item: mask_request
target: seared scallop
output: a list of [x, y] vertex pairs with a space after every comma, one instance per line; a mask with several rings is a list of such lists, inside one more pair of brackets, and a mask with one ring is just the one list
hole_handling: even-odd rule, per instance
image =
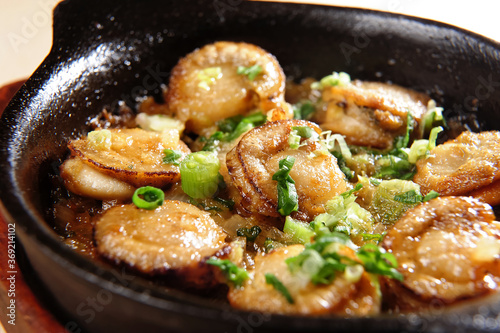
[[323, 88], [322, 99], [327, 103], [325, 109], [318, 112], [313, 120], [318, 123], [321, 128], [345, 135], [348, 144], [360, 145], [384, 149], [391, 147], [396, 136], [404, 135], [406, 129], [407, 115], [409, 111], [417, 123], [427, 111], [427, 104], [430, 98], [426, 95], [396, 85], [374, 82], [354, 81], [348, 84]]
[[419, 205], [409, 211], [390, 229], [381, 245], [395, 256], [399, 264], [398, 270], [405, 276], [403, 282], [386, 279], [385, 297], [392, 307], [405, 311], [417, 310], [437, 304], [444, 305], [490, 293], [499, 289], [500, 277], [500, 223], [496, 221], [490, 206], [468, 197], [440, 197]]
[[[161, 187], [176, 182], [180, 177], [179, 167], [173, 164], [163, 162], [164, 150], [169, 149], [180, 151], [183, 159], [191, 150], [179, 139], [178, 130], [170, 130], [160, 133], [137, 129], [122, 129], [100, 130], [92, 132], [86, 137], [71, 141], [68, 146], [73, 156], [77, 157], [85, 163], [99, 172], [112, 177], [136, 187], [147, 186]], [[85, 182], [77, 176], [72, 178], [72, 182]]]
[[304, 141], [302, 146], [297, 149], [290, 148], [289, 138], [294, 127], [305, 126], [311, 128], [318, 135], [322, 132], [316, 125], [310, 122], [301, 120], [283, 120], [267, 123], [251, 130], [243, 136], [239, 142], [226, 156], [226, 161], [229, 174], [240, 195], [237, 201], [242, 209], [251, 213], [256, 213], [273, 217], [279, 217], [277, 181], [272, 179], [273, 175], [279, 170], [279, 161], [289, 156], [295, 157], [295, 162], [289, 174], [295, 182], [299, 203], [297, 212], [291, 215], [310, 222], [316, 215], [326, 212], [324, 206], [326, 202], [347, 189], [345, 178], [337, 163], [337, 159], [326, 150], [319, 142], [312, 140]]
[[[246, 43], [224, 42], [216, 42], [196, 50], [181, 59], [173, 69], [168, 88], [167, 101], [171, 112], [180, 120], [186, 122], [186, 130], [201, 134], [204, 129], [212, 126], [219, 120], [233, 116], [243, 114], [256, 109], [266, 112], [274, 108], [279, 107], [287, 111], [289, 118], [291, 118], [291, 109], [284, 100], [285, 76], [276, 58], [264, 50], [254, 45]], [[254, 74], [239, 74], [238, 68], [243, 69], [255, 68]]]
[[225, 241], [227, 234], [214, 221], [209, 214], [190, 204], [184, 202], [167, 200], [159, 207], [153, 210], [141, 209], [132, 204], [116, 206], [107, 210], [95, 224], [95, 240], [98, 252], [103, 256], [113, 261], [130, 266], [143, 273], [150, 274], [159, 274], [169, 272], [174, 272], [182, 275], [191, 282], [202, 285], [207, 283], [202, 276], [210, 271], [210, 266], [203, 264], [206, 259], [224, 251], [228, 245]]
[[71, 192], [81, 196], [88, 197], [100, 200], [130, 200], [136, 188], [125, 182], [103, 173], [86, 163], [80, 157], [74, 157], [66, 160], [60, 167], [60, 174], [63, 179], [65, 187]]
[[[256, 311], [286, 314], [315, 315], [335, 314], [347, 316], [377, 314], [380, 310], [380, 297], [377, 282], [371, 278], [368, 273], [363, 272], [357, 281], [348, 281], [341, 272], [330, 284], [321, 284], [315, 285], [309, 281], [304, 283], [303, 278], [291, 273], [285, 261], [286, 259], [299, 255], [304, 249], [304, 245], [293, 245], [279, 248], [265, 255], [255, 257], [255, 268], [250, 273], [250, 277], [241, 288], [231, 288], [228, 297], [230, 304], [236, 308], [249, 311]], [[273, 274], [287, 289], [293, 301], [293, 304], [271, 285], [266, 282], [265, 274]], [[351, 252], [345, 254], [354, 259], [354, 251], [345, 248]]]
[[[480, 132], [482, 133], [463, 132], [455, 140], [450, 140], [432, 149], [429, 156], [417, 162], [417, 173], [412, 180], [421, 186], [422, 194], [433, 190], [443, 195], [476, 195], [492, 204], [497, 203], [495, 191], [500, 186], [492, 184], [500, 179], [500, 132], [496, 131]], [[481, 189], [488, 186], [485, 190], [490, 195], [481, 195]]]

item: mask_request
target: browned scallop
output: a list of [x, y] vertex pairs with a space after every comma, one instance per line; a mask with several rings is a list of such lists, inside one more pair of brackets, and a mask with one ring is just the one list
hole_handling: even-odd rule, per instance
[[[186, 130], [201, 134], [204, 129], [213, 125], [219, 120], [258, 109], [266, 112], [276, 107], [280, 107], [286, 110], [290, 119], [292, 115], [290, 106], [284, 101], [285, 76], [276, 58], [264, 50], [254, 45], [246, 43], [224, 42], [216, 42], [196, 50], [181, 59], [173, 69], [169, 84], [167, 99], [170, 110], [182, 121], [186, 122]], [[263, 69], [254, 79], [238, 73], [238, 66], [251, 67], [258, 65]]]
[[[417, 162], [417, 172], [414, 177], [413, 181], [420, 185], [422, 193], [427, 193], [432, 190], [444, 195], [467, 195], [472, 191], [480, 189], [491, 184], [500, 179], [500, 132], [495, 131], [476, 133], [464, 132], [455, 139], [446, 142], [433, 148], [428, 157]], [[493, 193], [491, 193], [484, 198], [492, 197]], [[493, 185], [491, 190], [496, 190]], [[490, 203], [495, 204], [494, 199]]]
[[130, 200], [136, 188], [129, 184], [101, 172], [97, 169], [84, 162], [80, 157], [74, 157], [66, 160], [60, 167], [60, 174], [63, 179], [65, 188], [72, 192], [81, 196], [88, 197], [100, 200]]
[[293, 126], [308, 126], [318, 134], [322, 131], [313, 123], [301, 120], [282, 120], [274, 122], [269, 122], [246, 133], [239, 142], [226, 156], [226, 161], [229, 174], [240, 195], [237, 200], [241, 208], [245, 211], [279, 218], [278, 207], [277, 181], [272, 180], [273, 175], [279, 168], [279, 161], [289, 156], [295, 157], [295, 163], [291, 170], [290, 175], [295, 182], [299, 203], [298, 212], [293, 212], [292, 216], [309, 221], [319, 214], [325, 212], [324, 206], [328, 200], [341, 193], [347, 189], [344, 175], [340, 169], [334, 156], [328, 153], [324, 154], [316, 152], [325, 150], [317, 141], [308, 141], [301, 147], [297, 149], [290, 149], [289, 138]]
[[468, 197], [441, 197], [419, 205], [406, 213], [388, 232], [381, 245], [395, 256], [399, 265], [398, 270], [405, 276], [402, 282], [386, 278], [384, 296], [393, 307], [405, 311], [419, 310], [438, 304], [444, 305], [494, 292], [499, 289], [500, 277], [500, 223], [496, 221], [490, 206]]
[[[255, 311], [285, 314], [315, 315], [336, 314], [346, 316], [360, 316], [377, 314], [380, 310], [380, 297], [377, 283], [364, 271], [357, 282], [349, 281], [340, 273], [330, 284], [321, 284], [315, 285], [291, 273], [288, 268], [285, 260], [301, 253], [304, 249], [304, 245], [292, 245], [277, 249], [266, 255], [256, 257], [254, 270], [250, 272], [250, 279], [246, 280], [241, 288], [232, 288], [228, 295], [229, 303], [236, 308], [249, 311]], [[266, 283], [265, 274], [272, 274], [287, 288], [294, 302], [290, 304], [285, 297], [272, 286]], [[346, 254], [354, 259], [354, 255], [352, 251]]]
[[200, 284], [205, 284], [203, 276], [211, 270], [210, 266], [203, 264], [204, 260], [225, 250], [228, 245], [225, 241], [227, 235], [214, 221], [207, 212], [203, 211], [192, 205], [184, 202], [167, 200], [159, 207], [153, 210], [138, 209], [134, 204], [116, 206], [107, 210], [95, 224], [95, 240], [98, 252], [103, 256], [113, 261], [131, 266], [141, 272], [148, 274], [159, 274], [169, 272], [180, 273], [192, 282], [201, 280]]
[[410, 112], [414, 119], [418, 122], [427, 110], [427, 104], [430, 98], [426, 95], [396, 85], [374, 82], [354, 81], [349, 84], [324, 88], [322, 95], [323, 101], [327, 102], [325, 109], [317, 113], [314, 120], [319, 124], [321, 128], [345, 135], [348, 144], [360, 145], [381, 148], [391, 147], [395, 137], [403, 135], [406, 129], [407, 113]]
[[179, 180], [180, 176], [179, 166], [163, 163], [164, 149], [171, 149], [181, 151], [183, 158], [191, 151], [179, 138], [178, 130], [169, 130], [159, 133], [136, 128], [134, 129], [122, 129], [100, 130], [89, 133], [87, 137], [71, 141], [68, 146], [72, 154], [100, 172], [136, 187], [149, 186], [161, 187]]

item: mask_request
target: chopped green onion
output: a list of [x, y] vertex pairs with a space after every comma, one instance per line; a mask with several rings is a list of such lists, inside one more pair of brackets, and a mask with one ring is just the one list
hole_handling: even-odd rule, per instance
[[288, 215], [285, 220], [285, 223], [283, 228], [283, 232], [291, 236], [292, 242], [296, 243], [305, 244], [311, 242], [311, 238], [316, 234], [309, 224], [295, 220]]
[[210, 257], [205, 263], [219, 267], [224, 274], [228, 281], [232, 283], [235, 287], [239, 288], [249, 277], [248, 272], [243, 268], [238, 267], [238, 266], [229, 260], [225, 259], [223, 260], [218, 258]]
[[134, 193], [132, 198], [132, 202], [139, 208], [144, 209], [151, 210], [155, 209], [163, 204], [164, 198], [164, 192], [160, 189], [150, 186], [144, 186], [146, 187], [141, 187], [137, 189]]
[[346, 161], [346, 160], [342, 154], [343, 153], [341, 153], [337, 151], [331, 151], [332, 155], [336, 157], [337, 161], [337, 163], [340, 169], [344, 174], [347, 179], [347, 180], [351, 180], [354, 176], [354, 172], [347, 166]]
[[205, 68], [199, 71], [197, 75], [199, 80], [198, 87], [199, 87], [205, 90], [210, 90], [210, 86], [218, 79], [219, 79], [223, 76], [221, 67], [208, 67], [210, 68]]
[[410, 136], [414, 128], [414, 119], [412, 115], [408, 109], [407, 114], [407, 122], [406, 131], [405, 135], [400, 137], [396, 138], [395, 148], [398, 149], [407, 147], [410, 141]]
[[429, 141], [424, 139], [420, 139], [422, 140], [415, 140], [408, 151], [408, 162], [414, 164], [418, 161], [417, 160], [426, 156], [429, 150], [428, 151], [429, 145]]
[[409, 190], [409, 191], [399, 194], [395, 195], [394, 198], [395, 201], [400, 202], [406, 204], [416, 204], [422, 202], [423, 198], [424, 197], [415, 190]]
[[280, 293], [284, 296], [288, 303], [293, 304], [294, 304], [294, 301], [288, 290], [276, 276], [270, 273], [266, 273], [265, 276], [266, 283], [272, 285], [274, 289]]
[[344, 72], [333, 72], [332, 74], [324, 77], [318, 82], [315, 82], [311, 84], [311, 89], [318, 89], [320, 90], [326, 87], [331, 86], [345, 86], [349, 84], [350, 84], [351, 80], [350, 75]]
[[364, 269], [362, 265], [358, 264], [359, 265], [347, 266], [345, 269], [344, 274], [344, 278], [348, 281], [352, 283], [354, 283], [358, 282], [361, 278], [364, 271]]
[[106, 150], [110, 149], [112, 144], [111, 139], [111, 135], [112, 137], [111, 131], [106, 129], [101, 129], [103, 130], [98, 130], [92, 131], [87, 134], [87, 139], [88, 139], [91, 146], [95, 149], [102, 150]]
[[279, 161], [279, 170], [273, 175], [272, 180], [277, 180], [278, 198], [278, 212], [283, 216], [287, 216], [292, 212], [298, 210], [298, 197], [295, 186], [295, 182], [289, 174], [294, 163], [296, 159], [292, 156], [287, 156], [287, 157]]
[[225, 135], [224, 133], [220, 131], [217, 131], [209, 137], [206, 141], [205, 145], [203, 146], [202, 151], [215, 151], [220, 141], [222, 141]]
[[180, 165], [180, 158], [182, 158], [182, 154], [180, 151], [169, 149], [165, 149], [164, 152], [165, 156], [163, 159], [163, 163], [168, 164], [172, 164], [177, 166]]
[[428, 103], [427, 108], [427, 112], [423, 116], [421, 122], [421, 136], [428, 134], [433, 127], [441, 125], [442, 126], [446, 126], [446, 122], [443, 116], [443, 107], [437, 107], [435, 101], [431, 99]]
[[250, 81], [253, 81], [263, 70], [261, 66], [257, 64], [252, 66], [247, 67], [243, 66], [238, 66], [237, 70], [237, 74], [244, 75], [246, 75]]
[[298, 149], [300, 146], [301, 137], [294, 131], [292, 130], [289, 135], [288, 143], [291, 150], [292, 149]]
[[384, 235], [385, 234], [373, 234], [363, 233], [362, 236], [363, 241], [367, 241], [374, 240], [378, 242], [380, 242], [382, 239]]
[[314, 106], [311, 102], [308, 101], [306, 102], [293, 105], [294, 120], [295, 119], [302, 119], [306, 120], [310, 119], [312, 115], [316, 110]]
[[353, 188], [350, 190], [344, 192], [339, 195], [346, 199], [352, 196], [354, 193], [355, 192], [360, 191], [363, 186], [363, 184], [361, 183], [357, 183], [354, 188]]
[[336, 142], [339, 147], [340, 152], [345, 159], [349, 159], [352, 158], [352, 154], [347, 144], [343, 135], [339, 134], [332, 134], [331, 131], [327, 131], [322, 133], [322, 136], [324, 136], [324, 139], [322, 141], [325, 145], [329, 151], [334, 151], [336, 148]]
[[377, 246], [373, 244], [364, 244], [357, 252], [357, 256], [363, 263], [364, 268], [368, 272], [387, 276], [402, 282], [404, 276], [396, 269], [398, 265], [397, 261], [393, 254], [387, 253], [384, 249]]
[[431, 131], [429, 137], [429, 150], [431, 150], [436, 147], [436, 142], [438, 134], [443, 131], [443, 127], [439, 126], [440, 127], [434, 127]]
[[420, 190], [420, 186], [412, 181], [396, 179], [382, 181], [382, 182], [377, 186], [372, 198], [369, 210], [378, 222], [385, 224], [393, 224], [408, 210], [420, 202], [415, 197], [421, 195]]
[[218, 197], [217, 197], [213, 199], [220, 203], [224, 206], [230, 210], [232, 210], [234, 208], [235, 202], [233, 200], [229, 199], [228, 200]]
[[216, 154], [212, 152], [200, 151], [199, 152], [191, 153], [180, 163], [181, 185], [184, 192], [192, 198], [199, 199], [210, 197], [216, 193], [219, 183], [219, 174], [220, 162]]
[[289, 144], [291, 149], [298, 149], [300, 146], [300, 142], [302, 138], [307, 139], [308, 139], [315, 136], [315, 137], [319, 138], [318, 134], [311, 128], [308, 126], [293, 126], [289, 136]]
[[431, 190], [428, 194], [424, 196], [423, 201], [424, 202], [430, 201], [431, 200], [440, 196], [441, 195], [437, 192], [433, 190]]
[[246, 237], [247, 241], [252, 242], [254, 241], [261, 232], [262, 231], [260, 227], [256, 225], [257, 226], [253, 226], [250, 228], [241, 228], [237, 229], [237, 236], [244, 237]]
[[282, 247], [286, 245], [282, 243], [268, 237], [265, 241], [264, 244], [265, 253], [268, 253], [273, 250]]

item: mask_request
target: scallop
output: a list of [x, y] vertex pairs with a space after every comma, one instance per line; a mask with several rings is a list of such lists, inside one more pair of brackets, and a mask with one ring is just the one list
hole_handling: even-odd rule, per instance
[[500, 277], [500, 223], [496, 221], [490, 206], [470, 197], [450, 197], [437, 198], [413, 208], [390, 229], [381, 245], [395, 256], [399, 265], [398, 269], [404, 276], [403, 282], [386, 279], [384, 296], [393, 307], [405, 311], [420, 310], [436, 304], [444, 305], [494, 292], [499, 289]]
[[430, 99], [427, 95], [410, 90], [396, 85], [376, 82], [368, 82], [356, 80], [349, 84], [323, 88], [322, 99], [327, 103], [325, 109], [317, 113], [313, 120], [317, 122], [321, 128], [345, 135], [348, 144], [367, 146], [384, 149], [392, 146], [395, 136], [405, 135], [408, 111], [418, 123], [427, 110], [427, 104]]
[[[162, 187], [180, 180], [180, 172], [178, 166], [170, 163], [166, 164], [163, 160], [165, 148], [180, 151], [183, 159], [191, 150], [179, 139], [178, 130], [169, 130], [161, 133], [135, 129], [121, 129], [99, 130], [89, 133], [89, 136], [76, 140], [71, 141], [68, 146], [71, 151], [72, 156], [77, 157], [82, 161], [99, 172], [136, 187], [148, 186]], [[84, 180], [73, 179], [73, 182], [84, 182]]]
[[[359, 316], [377, 314], [380, 310], [380, 296], [376, 280], [372, 280], [371, 276], [364, 271], [359, 280], [355, 282], [346, 280], [341, 273], [329, 284], [321, 284], [315, 285], [310, 282], [304, 283], [301, 278], [291, 273], [288, 268], [285, 259], [299, 255], [304, 249], [304, 245], [292, 245], [276, 249], [268, 254], [255, 257], [255, 269], [250, 272], [250, 279], [246, 280], [241, 288], [232, 288], [227, 296], [232, 307], [248, 311], [254, 311], [296, 315], [317, 315], [334, 314], [346, 316]], [[294, 302], [290, 304], [285, 297], [271, 285], [266, 283], [265, 274], [273, 274], [287, 289]], [[353, 250], [345, 255], [354, 258]]]
[[66, 160], [60, 167], [60, 174], [63, 179], [65, 188], [72, 192], [81, 196], [88, 197], [100, 200], [130, 200], [136, 188], [125, 182], [103, 173], [86, 163], [81, 158], [75, 157]]
[[233, 183], [238, 190], [239, 196], [236, 200], [243, 211], [279, 218], [277, 181], [271, 179], [279, 168], [279, 161], [289, 156], [295, 157], [295, 162], [291, 170], [290, 175], [295, 182], [299, 205], [297, 212], [292, 213], [292, 216], [308, 221], [313, 219], [317, 215], [325, 212], [325, 207], [326, 202], [347, 189], [345, 177], [338, 165], [335, 157], [328, 152], [324, 153], [324, 148], [316, 141], [309, 141], [297, 149], [290, 148], [289, 139], [293, 127], [307, 126], [320, 135], [321, 129], [311, 122], [300, 120], [281, 120], [274, 122], [269, 122], [246, 133], [239, 142], [226, 156], [226, 162], [229, 174]]
[[494, 184], [500, 179], [500, 131], [480, 132], [482, 133], [462, 132], [456, 139], [447, 141], [431, 150], [429, 157], [417, 161], [417, 172], [412, 180], [420, 185], [423, 193], [427, 193], [433, 190], [443, 195], [474, 195], [492, 204], [498, 203], [498, 184]]
[[192, 283], [202, 285], [208, 283], [203, 275], [211, 276], [211, 267], [203, 263], [207, 258], [227, 253], [226, 233], [214, 221], [208, 213], [188, 203], [177, 201], [167, 200], [159, 207], [153, 210], [141, 209], [132, 204], [116, 206], [109, 209], [96, 221], [94, 235], [98, 253], [109, 260], [127, 265], [145, 274], [160, 274], [168, 272], [174, 272], [181, 275]]
[[[186, 122], [186, 131], [202, 134], [204, 129], [213, 126], [218, 120], [237, 115], [244, 114], [256, 109], [266, 112], [274, 108], [281, 108], [286, 110], [289, 118], [293, 115], [289, 105], [284, 101], [285, 79], [284, 73], [275, 57], [261, 48], [251, 44], [222, 41], [207, 45], [190, 53], [179, 61], [172, 71], [168, 89], [167, 100], [170, 110], [180, 120]], [[238, 67], [249, 68], [253, 66], [260, 66], [261, 70], [255, 77], [250, 75], [238, 74]]]

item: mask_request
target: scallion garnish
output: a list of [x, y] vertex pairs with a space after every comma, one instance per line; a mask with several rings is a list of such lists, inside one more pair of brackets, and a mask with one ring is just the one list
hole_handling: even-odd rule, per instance
[[440, 196], [441, 195], [437, 192], [433, 190], [432, 190], [426, 195], [425, 195], [422, 201], [425, 202], [429, 201]]
[[254, 241], [261, 232], [262, 231], [260, 227], [256, 225], [249, 228], [241, 228], [237, 229], [237, 235], [241, 237], [246, 237], [247, 241], [252, 242]]
[[279, 170], [273, 175], [272, 180], [277, 180], [278, 198], [278, 212], [283, 216], [287, 216], [292, 212], [298, 210], [298, 197], [295, 186], [295, 182], [289, 174], [295, 162], [295, 158], [292, 156], [287, 156], [287, 157], [279, 161]]
[[141, 187], [137, 189], [134, 193], [132, 198], [132, 202], [139, 208], [144, 209], [151, 210], [155, 209], [163, 204], [164, 198], [164, 192], [160, 189], [150, 186], [144, 186], [146, 187]]
[[168, 164], [172, 164], [178, 166], [180, 163], [180, 158], [182, 157], [182, 153], [180, 151], [169, 149], [165, 149], [164, 151], [165, 157], [163, 157], [163, 163]]
[[210, 197], [216, 193], [219, 183], [219, 174], [220, 162], [216, 154], [212, 152], [200, 151], [188, 155], [180, 164], [181, 186], [184, 192], [192, 198], [199, 199]]
[[224, 274], [227, 280], [231, 283], [238, 288], [243, 284], [245, 280], [249, 278], [248, 272], [243, 268], [238, 267], [238, 266], [229, 260], [225, 259], [221, 259], [212, 257], [207, 260], [206, 263], [212, 265], [217, 266]]
[[199, 80], [198, 87], [199, 87], [205, 90], [210, 90], [210, 87], [215, 81], [223, 76], [221, 67], [208, 67], [210, 68], [205, 68], [199, 71], [197, 75]]
[[306, 102], [293, 105], [294, 120], [295, 119], [301, 119], [308, 120], [316, 110], [314, 106], [311, 102], [307, 101]]
[[373, 244], [364, 244], [357, 252], [358, 258], [362, 261], [366, 271], [368, 272], [387, 276], [402, 282], [404, 276], [396, 269], [398, 265], [397, 261], [393, 254], [387, 252], [383, 249]]
[[244, 75], [246, 75], [250, 81], [253, 81], [263, 70], [261, 66], [257, 64], [252, 66], [247, 67], [243, 66], [238, 66], [237, 70], [237, 74]]
[[423, 202], [426, 202], [435, 198], [439, 196], [439, 193], [434, 191], [435, 190], [431, 190], [427, 195], [423, 196], [415, 191], [416, 190], [412, 190], [396, 195], [393, 200], [406, 204], [415, 204]]
[[270, 273], [266, 273], [265, 276], [266, 283], [271, 285], [273, 288], [284, 296], [288, 303], [293, 304], [294, 304], [294, 300], [288, 290], [278, 278], [274, 275]]

